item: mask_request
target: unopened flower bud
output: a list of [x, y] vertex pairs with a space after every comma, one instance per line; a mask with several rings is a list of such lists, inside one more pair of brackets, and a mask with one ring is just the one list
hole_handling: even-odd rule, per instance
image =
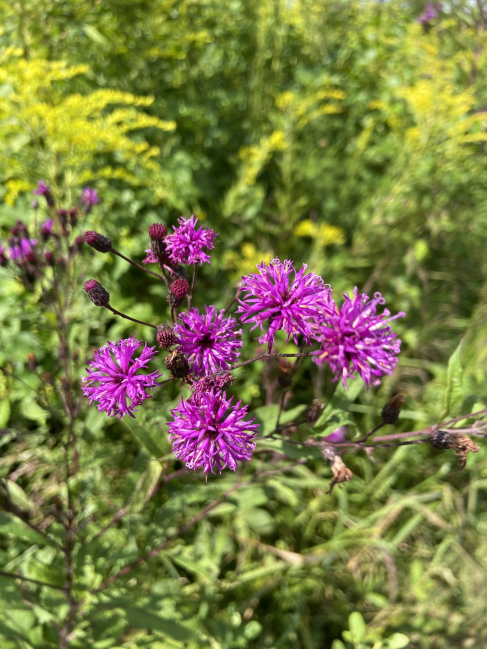
[[291, 385], [293, 376], [294, 366], [292, 363], [284, 359], [279, 359], [278, 378], [278, 383], [281, 388], [287, 388]]
[[152, 240], [163, 241], [167, 234], [167, 228], [162, 224], [154, 224], [149, 227], [149, 235]]
[[400, 393], [391, 398], [386, 404], [383, 408], [381, 412], [381, 416], [385, 424], [395, 424], [398, 420], [400, 411], [404, 403], [404, 398]]
[[109, 299], [110, 297], [108, 292], [100, 283], [93, 279], [91, 279], [84, 283], [84, 288], [88, 295], [90, 299], [96, 306], [103, 307], [107, 307], [109, 304]]
[[173, 330], [169, 325], [161, 324], [156, 326], [156, 338], [159, 346], [166, 350], [168, 350], [178, 342], [178, 340]]
[[87, 231], [84, 236], [85, 242], [99, 252], [104, 253], [109, 253], [112, 249], [112, 243], [110, 239], [94, 231]]
[[308, 408], [305, 414], [305, 417], [308, 422], [313, 423], [317, 421], [325, 407], [325, 405], [318, 399], [314, 399], [311, 404]]
[[167, 368], [171, 373], [174, 378], [183, 378], [187, 376], [189, 369], [189, 365], [187, 360], [183, 353], [177, 349], [168, 354], [166, 358], [166, 364]]
[[433, 447], [440, 450], [445, 449], [453, 449], [456, 453], [458, 458], [458, 462], [461, 469], [465, 468], [466, 462], [467, 452], [477, 453], [481, 448], [476, 444], [466, 435], [442, 430], [430, 432], [429, 441]]
[[189, 290], [189, 284], [186, 280], [182, 279], [177, 279], [172, 283], [169, 295], [168, 296], [168, 302], [170, 306], [180, 306], [182, 303]]

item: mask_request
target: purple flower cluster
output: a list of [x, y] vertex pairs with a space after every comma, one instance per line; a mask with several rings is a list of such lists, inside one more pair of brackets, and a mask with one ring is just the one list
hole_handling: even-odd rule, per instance
[[88, 363], [93, 369], [86, 368], [89, 377], [83, 377], [83, 385], [82, 389], [90, 404], [94, 401], [98, 403], [98, 411], [105, 411], [110, 417], [128, 415], [134, 417], [135, 408], [153, 395], [148, 395], [147, 390], [159, 385], [156, 380], [163, 375], [156, 371], [149, 374], [137, 374], [142, 369], [147, 368], [147, 364], [156, 353], [155, 347], [149, 348], [146, 343], [139, 357], [134, 360], [133, 355], [142, 343], [132, 337], [125, 340], [120, 340], [117, 344], [108, 342], [108, 344], [95, 352], [94, 359]]
[[251, 330], [259, 326], [264, 331], [264, 324], [269, 324], [268, 329], [259, 339], [260, 344], [274, 344], [276, 331], [283, 329], [287, 334], [287, 341], [292, 336], [297, 345], [297, 334], [302, 334], [307, 344], [311, 343], [312, 334], [311, 319], [321, 320], [331, 313], [331, 289], [323, 282], [322, 278], [312, 273], [306, 273], [307, 266], [303, 265], [301, 271], [296, 271], [291, 261], [282, 262], [278, 259], [274, 259], [268, 265], [263, 262], [257, 266], [259, 273], [242, 277], [243, 285], [241, 291], [246, 294], [243, 299], [239, 299], [240, 305], [236, 313], [242, 313], [241, 321], [255, 323]]
[[220, 472], [226, 466], [235, 471], [238, 461], [249, 460], [256, 444], [252, 441], [258, 427], [252, 420], [244, 421], [247, 411], [247, 406], [240, 407], [241, 401], [232, 406], [232, 399], [227, 399], [225, 392], [207, 392], [202, 394], [195, 394], [188, 400], [181, 400], [180, 404], [170, 413], [175, 417], [168, 425], [175, 455], [191, 469], [195, 470], [202, 467], [203, 473], [212, 472], [216, 469]]
[[88, 214], [93, 206], [99, 203], [99, 199], [98, 194], [96, 190], [87, 186], [83, 191], [81, 199], [81, 202], [84, 208], [85, 213]]
[[35, 252], [34, 247], [38, 243], [36, 239], [21, 237], [9, 249], [8, 253], [9, 259], [17, 263], [22, 263], [27, 261], [32, 262], [35, 257]]
[[343, 385], [347, 388], [347, 381], [356, 371], [367, 385], [379, 385], [382, 374], [391, 375], [396, 365], [401, 342], [392, 331], [388, 323], [406, 314], [401, 312], [392, 317], [386, 308], [383, 314], [376, 315], [377, 305], [386, 303], [380, 293], [376, 293], [372, 301], [366, 294], [359, 294], [356, 287], [351, 299], [347, 293], [344, 294], [345, 301], [340, 310], [334, 302], [334, 309], [324, 322], [317, 322], [314, 327], [314, 338], [320, 342], [322, 348], [313, 359], [319, 366], [326, 361], [335, 373], [334, 380], [342, 379]]
[[211, 229], [205, 229], [201, 226], [199, 229], [195, 229], [198, 219], [192, 215], [190, 219], [179, 217], [179, 227], [173, 227], [175, 233], [168, 235], [165, 239], [166, 248], [172, 262], [176, 264], [195, 264], [199, 262], [201, 266], [205, 262], [210, 263], [210, 256], [203, 252], [203, 247], [210, 251], [214, 246], [214, 240], [218, 235]]
[[221, 370], [229, 369], [240, 353], [239, 349], [242, 345], [240, 329], [236, 330], [236, 320], [231, 317], [224, 318], [225, 311], [221, 310], [219, 314], [214, 306], [206, 307], [206, 315], [200, 314], [197, 308], [193, 308], [179, 316], [182, 324], [177, 324], [174, 328], [174, 332], [178, 338], [180, 351], [189, 356], [190, 372], [200, 376]]
[[439, 3], [429, 3], [425, 8], [424, 12], [418, 17], [417, 22], [423, 25], [429, 24], [430, 22], [438, 17], [438, 12], [442, 10], [442, 5]]
[[51, 207], [55, 204], [52, 196], [51, 191], [46, 181], [42, 180], [38, 182], [38, 187], [33, 191], [33, 195], [44, 196], [49, 207]]

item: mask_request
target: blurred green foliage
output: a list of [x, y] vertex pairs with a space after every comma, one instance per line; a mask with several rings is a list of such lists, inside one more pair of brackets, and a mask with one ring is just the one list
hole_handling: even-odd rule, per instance
[[[178, 216], [194, 214], [221, 233], [210, 264], [200, 272], [196, 305], [230, 303], [239, 276], [273, 255], [307, 264], [339, 293], [354, 288], [385, 295], [390, 310], [408, 313], [396, 326], [404, 345], [398, 368], [377, 390], [352, 389], [347, 396], [309, 361], [300, 364], [284, 423], [315, 396], [330, 404], [316, 430], [322, 435], [345, 423], [351, 434], [363, 434], [377, 423], [381, 406], [399, 390], [407, 397], [398, 430], [418, 430], [449, 414], [471, 413], [487, 404], [486, 371], [487, 327], [487, 150], [487, 72], [485, 24], [469, 3], [444, 4], [444, 12], [428, 29], [415, 22], [424, 7], [418, 3], [290, 0], [205, 0], [0, 0], [0, 169], [3, 192], [0, 223], [4, 237], [17, 218], [35, 223], [28, 207], [37, 178], [48, 179], [65, 208], [74, 202], [79, 182], [97, 186], [103, 203], [79, 226], [111, 236], [118, 250], [140, 261], [148, 245], [147, 228], [154, 220], [174, 225]], [[148, 647], [275, 648], [465, 649], [486, 644], [486, 447], [469, 459], [467, 470], [460, 474], [453, 454], [415, 446], [375, 452], [373, 460], [355, 453], [345, 456], [354, 480], [326, 496], [331, 473], [319, 457], [282, 475], [254, 477], [303, 455], [282, 442], [263, 446], [237, 478], [250, 484], [225, 496], [236, 484], [230, 471], [205, 483], [200, 475], [164, 479], [181, 465], [174, 462], [164, 426], [178, 390], [166, 385], [130, 424], [109, 420], [92, 408], [75, 422], [81, 462], [71, 488], [78, 505], [75, 586], [81, 609], [70, 647], [95, 649]], [[0, 466], [16, 506], [60, 544], [66, 533], [54, 515], [57, 504], [66, 500], [61, 432], [65, 427], [59, 396], [50, 384], [41, 399], [42, 373], [60, 374], [54, 314], [47, 311], [39, 318], [39, 299], [2, 271], [0, 350]], [[114, 256], [88, 253], [78, 272], [80, 289], [70, 312], [70, 340], [79, 376], [94, 347], [130, 334], [145, 338], [147, 331], [88, 307], [80, 285], [89, 276], [98, 277], [111, 293], [114, 307], [156, 324], [168, 318], [163, 287]], [[2, 649], [56, 647], [68, 610], [63, 592], [0, 578], [0, 642]], [[63, 587], [64, 565], [57, 548], [16, 517], [0, 514], [0, 569]], [[233, 390], [256, 411], [264, 429], [273, 430], [278, 398], [273, 364], [256, 363], [242, 371]], [[167, 541], [166, 548], [97, 595], [93, 591], [125, 566]], [[177, 532], [206, 506], [218, 501], [207, 517], [181, 536]], [[38, 375], [28, 369], [27, 354], [36, 353]], [[248, 335], [245, 349], [250, 358], [256, 342]], [[122, 509], [125, 515], [101, 533]]]

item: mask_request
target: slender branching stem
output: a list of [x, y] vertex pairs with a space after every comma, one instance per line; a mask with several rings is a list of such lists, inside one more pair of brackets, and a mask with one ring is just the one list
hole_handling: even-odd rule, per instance
[[7, 572], [0, 570], [0, 576], [13, 579], [18, 579], [25, 582], [34, 584], [45, 587], [62, 591], [62, 592], [66, 592], [66, 589], [62, 587], [56, 586], [52, 584], [34, 579], [28, 578], [21, 575]]
[[156, 326], [133, 318], [122, 313], [118, 311], [109, 305], [108, 305], [104, 308], [106, 308], [116, 315], [117, 315], [123, 318], [139, 324], [141, 324], [156, 329]]
[[156, 277], [165, 281], [165, 278], [161, 275], [150, 270], [144, 266], [128, 258], [113, 248], [112, 247], [111, 252], [116, 255], [123, 259], [130, 264]]

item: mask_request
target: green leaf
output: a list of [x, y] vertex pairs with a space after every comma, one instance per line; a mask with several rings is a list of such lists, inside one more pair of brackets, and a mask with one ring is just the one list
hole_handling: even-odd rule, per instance
[[29, 498], [23, 489], [16, 483], [10, 480], [7, 480], [6, 483], [10, 497], [15, 505], [21, 509], [27, 511], [32, 511], [36, 509], [35, 505]]
[[26, 398], [22, 400], [21, 405], [21, 411], [24, 416], [28, 419], [44, 425], [49, 413], [38, 405], [33, 399]]
[[279, 410], [279, 407], [276, 403], [271, 405], [265, 406], [256, 409], [252, 414], [257, 417], [257, 422], [259, 425], [259, 434], [264, 436], [270, 434], [275, 429]]
[[86, 24], [82, 26], [84, 32], [92, 41], [101, 45], [105, 45], [109, 44], [109, 40], [105, 36], [100, 33], [98, 29], [91, 25]]
[[320, 417], [316, 423], [315, 428], [319, 427], [326, 423], [327, 421], [335, 411], [346, 411], [350, 405], [354, 402], [366, 384], [360, 379], [358, 378], [350, 383], [348, 390], [344, 387], [341, 381], [338, 383], [334, 394], [330, 401], [323, 411]]
[[345, 645], [340, 641], [342, 640], [335, 639], [332, 644], [332, 649], [346, 649]]
[[257, 448], [268, 448], [282, 453], [288, 457], [296, 459], [305, 458], [321, 458], [321, 452], [319, 448], [308, 447], [303, 445], [290, 444], [282, 439], [259, 439], [257, 442]]
[[128, 511], [131, 513], [137, 513], [143, 510], [143, 509], [149, 500], [153, 491], [157, 484], [162, 472], [162, 465], [158, 462], [154, 460], [149, 460], [147, 467], [138, 480], [136, 485], [130, 502], [128, 506]]
[[0, 428], [4, 428], [8, 423], [10, 416], [11, 409], [10, 404], [8, 399], [5, 399], [0, 402]]
[[125, 611], [127, 621], [133, 628], [140, 629], [144, 629], [158, 631], [165, 634], [171, 638], [178, 641], [188, 641], [194, 638], [194, 633], [189, 629], [176, 621], [168, 619], [142, 609], [133, 607], [127, 607]]
[[134, 428], [130, 427], [126, 421], [121, 420], [122, 425], [126, 426], [126, 427], [139, 442], [153, 457], [159, 458], [164, 457], [165, 453], [150, 434], [144, 426], [135, 426]]
[[366, 632], [366, 627], [365, 622], [362, 616], [359, 612], [353, 612], [349, 617], [349, 627], [350, 633], [354, 640], [360, 642], [365, 638]]
[[387, 649], [402, 649], [409, 644], [409, 638], [405, 635], [401, 633], [395, 633], [387, 639]]
[[447, 378], [447, 386], [444, 401], [444, 410], [443, 417], [449, 416], [453, 409], [460, 401], [462, 397], [463, 369], [460, 356], [462, 343], [461, 341], [460, 343], [450, 358], [448, 363]]

